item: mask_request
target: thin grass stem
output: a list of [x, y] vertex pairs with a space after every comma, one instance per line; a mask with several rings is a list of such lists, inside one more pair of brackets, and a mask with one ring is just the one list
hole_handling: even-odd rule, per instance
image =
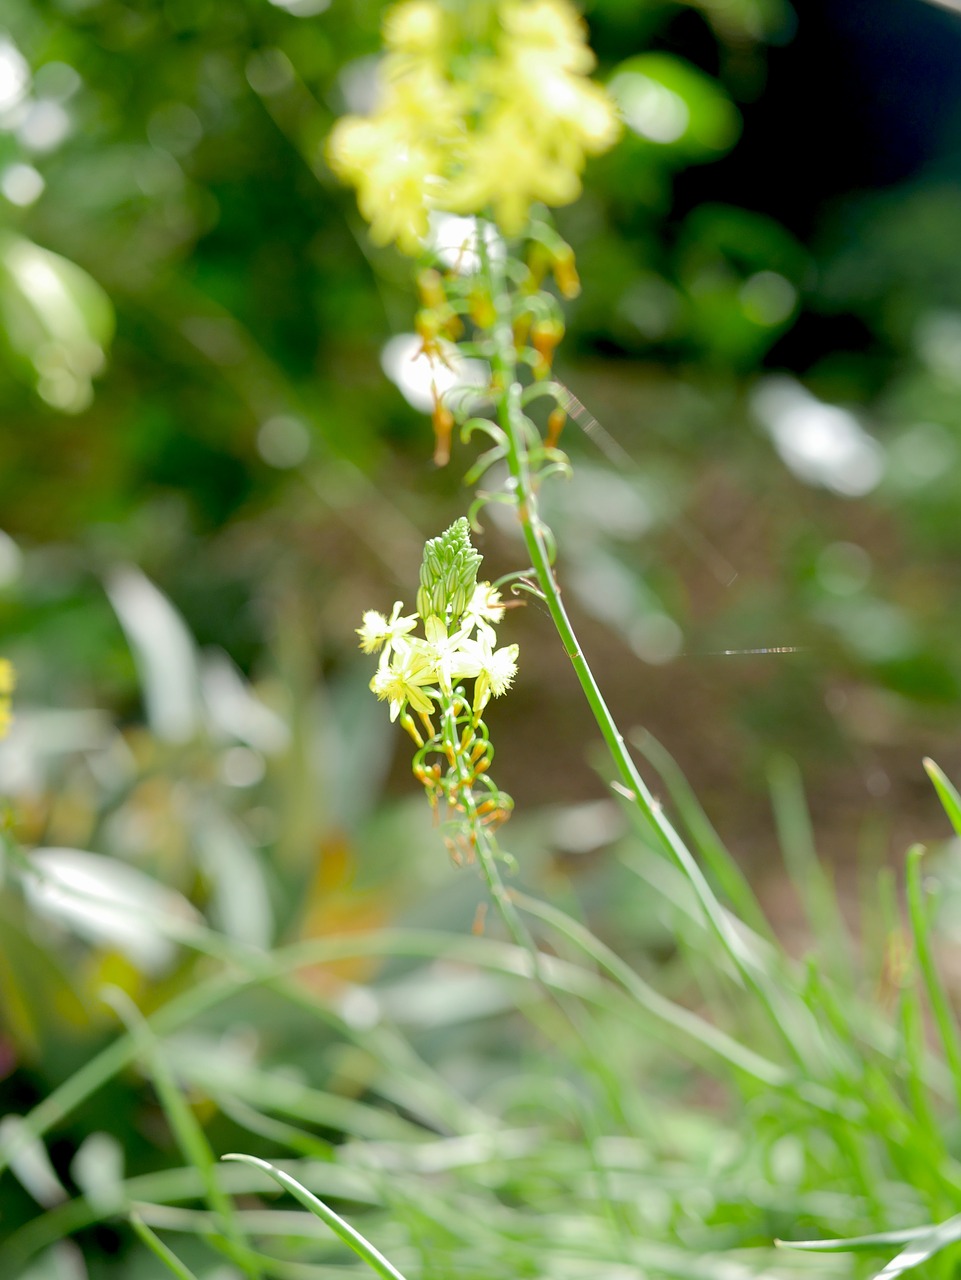
[[179, 1280], [197, 1280], [195, 1273], [190, 1270], [149, 1227], [138, 1213], [134, 1212], [130, 1214], [130, 1223], [137, 1235], [155, 1257]]
[[930, 944], [921, 865], [924, 854], [923, 846], [915, 845], [908, 851], [906, 869], [908, 907], [918, 961], [926, 993], [951, 1072], [958, 1105], [961, 1109], [961, 1037], [955, 1017], [937, 971]]

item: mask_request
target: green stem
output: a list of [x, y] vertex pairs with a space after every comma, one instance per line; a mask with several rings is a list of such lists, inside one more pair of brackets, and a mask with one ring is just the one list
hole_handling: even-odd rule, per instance
[[483, 822], [473, 793], [471, 775], [462, 753], [453, 695], [446, 694], [442, 709], [442, 734], [450, 763], [457, 775], [459, 799], [472, 832], [474, 849], [488, 890], [515, 944], [529, 953], [534, 967], [532, 976], [540, 976], [539, 953], [532, 937], [512, 902], [497, 865], [497, 846]]
[[537, 494], [524, 438], [523, 389], [518, 377], [517, 357], [513, 334], [509, 285], [502, 267], [493, 261], [478, 236], [479, 248], [488, 278], [496, 320], [491, 330], [492, 342], [491, 362], [494, 379], [497, 420], [508, 442], [506, 459], [526, 548], [548, 611], [606, 744], [625, 791], [662, 840], [666, 851], [686, 874], [717, 937], [747, 987], [753, 990], [799, 1066], [809, 1067], [808, 1037], [785, 1026], [783, 1001], [768, 990], [750, 947], [716, 898], [703, 872], [641, 777], [597, 683], [568, 616], [552, 564], [544, 523], [539, 518]]

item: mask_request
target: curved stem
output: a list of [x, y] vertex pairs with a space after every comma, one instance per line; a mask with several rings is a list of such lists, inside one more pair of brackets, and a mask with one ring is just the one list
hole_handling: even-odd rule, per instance
[[441, 718], [443, 739], [451, 767], [455, 770], [459, 784], [458, 795], [472, 833], [472, 843], [488, 890], [515, 944], [529, 953], [534, 967], [532, 976], [541, 979], [540, 954], [532, 936], [511, 899], [498, 867], [496, 843], [484, 824], [473, 791], [471, 774], [463, 755], [454, 704], [452, 697], [445, 697]]
[[[548, 611], [606, 744], [624, 790], [659, 837], [667, 853], [685, 873], [716, 936], [745, 985], [755, 993], [798, 1065], [810, 1067], [809, 1045], [818, 1044], [818, 1035], [809, 1036], [810, 1028], [791, 1029], [784, 1023], [784, 1000], [770, 990], [755, 954], [729, 914], [722, 908], [696, 860], [642, 778], [582, 650], [566, 610], [553, 566], [546, 528], [539, 516], [537, 491], [525, 439], [529, 424], [523, 412], [524, 391], [518, 377], [518, 365], [512, 325], [509, 285], [502, 266], [480, 244], [480, 251], [496, 318], [491, 330], [491, 356], [497, 417], [508, 443], [506, 458], [514, 499], [527, 551]], [[804, 1018], [805, 1010], [795, 1007], [791, 1012]]]

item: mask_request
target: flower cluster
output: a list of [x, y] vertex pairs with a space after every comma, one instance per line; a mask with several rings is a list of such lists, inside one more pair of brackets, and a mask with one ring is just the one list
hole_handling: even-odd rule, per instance
[[0, 658], [0, 738], [4, 737], [8, 731], [13, 719], [10, 708], [10, 698], [15, 685], [15, 674], [11, 663], [6, 659]]
[[[361, 648], [368, 654], [380, 653], [378, 668], [369, 686], [379, 699], [389, 701], [391, 720], [399, 720], [417, 745], [413, 768], [436, 812], [442, 800], [455, 830], [447, 845], [456, 861], [471, 860], [477, 826], [501, 823], [511, 811], [513, 801], [496, 787], [487, 773], [494, 753], [482, 714], [491, 697], [498, 697], [509, 689], [516, 673], [518, 645], [496, 646], [496, 628], [506, 610], [499, 593], [490, 583], [476, 581], [481, 558], [470, 543], [468, 522], [463, 517], [439, 537], [426, 544], [415, 613], [404, 614], [402, 602], [396, 602], [389, 616], [373, 611], [366, 612], [358, 632]], [[474, 681], [470, 698], [461, 682]], [[423, 636], [414, 634], [422, 624]]]
[[422, 250], [431, 210], [473, 215], [491, 209], [500, 228], [509, 236], [522, 232], [533, 200], [557, 207], [577, 199], [586, 155], [604, 152], [617, 138], [620, 122], [608, 93], [587, 78], [595, 62], [581, 22], [567, 0], [467, 0], [447, 7], [439, 0], [406, 0], [388, 13], [383, 32], [388, 52], [382, 63], [380, 102], [370, 117], [344, 117], [332, 131], [328, 151], [331, 166], [340, 177], [357, 188], [359, 205], [377, 243], [396, 241], [402, 250], [415, 255]]
[[[517, 671], [517, 644], [494, 648], [496, 633], [491, 623], [500, 621], [504, 608], [499, 595], [487, 582], [479, 582], [457, 627], [451, 630], [447, 622], [433, 614], [423, 619], [416, 612], [402, 618], [399, 600], [389, 618], [374, 612], [363, 613], [363, 626], [358, 628], [364, 653], [374, 653], [383, 645], [379, 667], [369, 686], [382, 701], [389, 701], [392, 722], [409, 705], [419, 716], [429, 719], [437, 703], [450, 696], [460, 680], [473, 680], [473, 709], [480, 716], [493, 694], [495, 699], [508, 690]], [[425, 639], [409, 634], [420, 620], [424, 623]]]
[[[492, 696], [500, 696], [509, 689], [516, 673], [518, 646], [514, 644], [497, 648], [495, 627], [505, 612], [498, 591], [485, 581], [477, 584], [456, 624], [437, 614], [402, 614], [402, 602], [396, 602], [389, 617], [372, 610], [365, 613], [358, 633], [364, 653], [381, 653], [378, 669], [369, 686], [379, 699], [389, 701], [392, 722], [408, 707], [419, 714], [429, 733], [434, 733], [430, 718], [452, 695], [459, 681], [474, 680], [474, 690], [471, 707], [479, 717]], [[423, 624], [424, 638], [412, 634], [419, 623]]]

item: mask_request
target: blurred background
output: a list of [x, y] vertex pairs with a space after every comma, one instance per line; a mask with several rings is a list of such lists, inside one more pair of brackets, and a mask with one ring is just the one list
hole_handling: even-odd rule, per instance
[[[438, 472], [420, 390], [389, 340], [410, 332], [415, 304], [407, 259], [370, 246], [352, 200], [325, 168], [323, 144], [335, 117], [370, 101], [382, 5], [360, 0], [6, 0], [0, 24], [0, 650], [18, 669], [15, 728], [0, 750], [9, 829], [51, 874], [24, 917], [18, 898], [0, 899], [0, 1110], [22, 1111], [81, 1061], [113, 1024], [84, 996], [109, 978], [151, 1006], [186, 979], [168, 940], [70, 906], [58, 882], [145, 900], [161, 891], [237, 939], [263, 945], [404, 919], [469, 928], [481, 887], [449, 866], [409, 771], [407, 744], [366, 689], [372, 671], [353, 634], [363, 610], [412, 600], [422, 544], [466, 509], [467, 448]], [[961, 14], [917, 0], [808, 0], [797, 13], [783, 0], [598, 0], [586, 8], [593, 46], [627, 123], [622, 144], [587, 170], [583, 199], [557, 216], [583, 278], [557, 369], [582, 407], [564, 431], [575, 477], [546, 494], [567, 600], [608, 699], [637, 744], [647, 730], [675, 757], [789, 938], [795, 909], [782, 890], [766, 781], [771, 759], [786, 753], [802, 768], [820, 849], [843, 887], [867, 863], [898, 859], [909, 841], [941, 837], [944, 822], [919, 763], [929, 753], [956, 779], [961, 765]], [[574, 881], [616, 937], [636, 909], [605, 852], [620, 834], [590, 721], [545, 614], [532, 601], [510, 613], [501, 634], [522, 647], [516, 691], [490, 712], [498, 779], [518, 803], [504, 841], [551, 894]], [[524, 563], [513, 528], [491, 518], [478, 542], [491, 578]]]

